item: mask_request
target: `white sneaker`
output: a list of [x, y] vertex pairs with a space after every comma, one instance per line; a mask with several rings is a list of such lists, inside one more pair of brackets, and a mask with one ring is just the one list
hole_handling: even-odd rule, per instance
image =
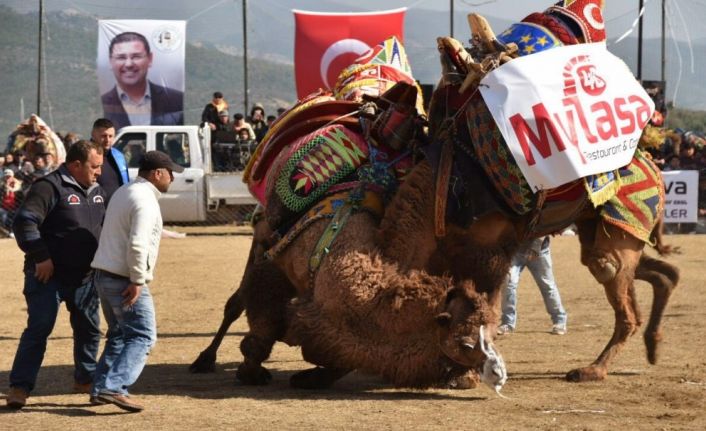
[[562, 324], [554, 324], [551, 331], [551, 334], [556, 335], [565, 335], [567, 331], [566, 326]]
[[508, 334], [514, 332], [514, 328], [513, 328], [507, 324], [501, 324], [497, 329], [497, 335], [503, 335]]

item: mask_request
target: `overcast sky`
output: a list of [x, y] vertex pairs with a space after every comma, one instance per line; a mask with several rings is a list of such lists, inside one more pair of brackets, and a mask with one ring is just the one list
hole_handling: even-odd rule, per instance
[[[195, 16], [212, 7], [218, 7], [228, 3], [242, 4], [241, 0], [44, 0], [46, 10], [62, 10], [73, 9], [105, 17], [115, 17], [119, 15], [124, 18], [133, 18], [159, 15], [161, 10], [166, 14], [173, 15], [175, 8], [185, 10], [187, 16]], [[452, 0], [419, 0], [413, 1], [391, 0], [248, 0], [249, 7], [259, 9], [271, 7], [326, 11], [348, 9], [352, 11], [389, 9], [403, 7], [441, 11], [449, 11]], [[520, 19], [530, 12], [542, 10], [551, 4], [553, 0], [453, 0], [455, 12], [455, 25], [460, 29], [465, 23], [465, 15], [470, 12], [474, 12], [516, 20]], [[684, 40], [689, 36], [693, 39], [706, 38], [706, 0], [671, 0], [667, 2], [668, 14], [667, 18], [677, 39]], [[629, 30], [637, 14], [639, 0], [607, 0], [605, 15], [611, 34], [615, 37]], [[662, 0], [644, 0], [645, 10], [645, 37], [659, 37]], [[5, 4], [22, 11], [38, 10], [39, 0], [0, 0], [0, 4]]]
[[[271, 60], [293, 62], [294, 20], [291, 9], [327, 12], [359, 12], [392, 9], [406, 7], [418, 17], [431, 10], [429, 27], [423, 29], [405, 28], [405, 36], [420, 41], [429, 39], [429, 44], [408, 48], [416, 77], [424, 82], [433, 82], [438, 74], [434, 37], [449, 34], [449, 20], [442, 17], [450, 11], [451, 0], [248, 0], [248, 17], [251, 23], [248, 32], [249, 47], [259, 47], [260, 51], [253, 49], [250, 55], [255, 57], [264, 55]], [[187, 21], [190, 40], [194, 42], [207, 41], [236, 54], [240, 54], [243, 0], [43, 0], [47, 11], [61, 10], [86, 15], [96, 19], [170, 19]], [[706, 0], [668, 0], [667, 4], [667, 82], [675, 100], [681, 101], [688, 95], [686, 78], [682, 86], [682, 77], [692, 79], [692, 85], [703, 84], [695, 77], [704, 76], [703, 60], [706, 56]], [[496, 31], [512, 22], [518, 22], [529, 13], [544, 10], [558, 0], [454, 0], [454, 37], [465, 42], [470, 35], [465, 15], [476, 12], [488, 17]], [[635, 74], [636, 67], [637, 28], [632, 27], [638, 15], [639, 0], [608, 0], [604, 13], [610, 50], [623, 52], [623, 58]], [[662, 0], [645, 0], [644, 38], [659, 38], [661, 29], [661, 12]], [[660, 50], [654, 50], [655, 44], [650, 44], [651, 48], [643, 51], [645, 72], [644, 79], [659, 79]], [[37, 12], [39, 0], [0, 0], [0, 4], [9, 6], [21, 12]], [[706, 106], [701, 97], [693, 97], [686, 105]], [[618, 46], [612, 46], [614, 40], [628, 31], [632, 33]], [[690, 49], [688, 43], [682, 43], [680, 49], [673, 41], [698, 42]]]

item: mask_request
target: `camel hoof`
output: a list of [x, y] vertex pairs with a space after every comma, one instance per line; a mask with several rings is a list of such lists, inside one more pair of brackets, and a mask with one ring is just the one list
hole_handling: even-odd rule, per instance
[[654, 365], [657, 363], [659, 355], [659, 348], [662, 337], [660, 333], [647, 333], [647, 331], [644, 335], [644, 339], [647, 351], [647, 358], [650, 364]]
[[442, 383], [439, 387], [446, 389], [461, 390], [474, 389], [478, 387], [480, 382], [480, 378], [478, 374], [470, 371], [460, 376], [451, 377]]
[[271, 373], [265, 368], [261, 366], [249, 367], [244, 364], [241, 364], [236, 371], [236, 379], [245, 385], [258, 386], [267, 385], [272, 379]]
[[214, 373], [215, 371], [216, 355], [206, 350], [201, 352], [197, 359], [189, 366], [189, 371], [192, 373]]
[[570, 382], [580, 382], [597, 381], [604, 380], [606, 376], [606, 371], [593, 366], [589, 366], [591, 367], [586, 367], [572, 370], [566, 374], [566, 380]]
[[340, 370], [320, 367], [313, 368], [301, 371], [291, 376], [290, 381], [290, 385], [295, 388], [302, 389], [326, 389], [332, 386], [334, 382], [347, 373]]

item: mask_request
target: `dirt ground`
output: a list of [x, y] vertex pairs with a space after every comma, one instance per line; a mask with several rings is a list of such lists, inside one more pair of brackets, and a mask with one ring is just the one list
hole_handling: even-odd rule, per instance
[[[306, 367], [298, 349], [278, 343], [266, 365], [274, 374], [270, 386], [248, 387], [235, 383], [234, 369], [242, 359], [238, 346], [247, 327], [244, 317], [235, 324], [221, 349], [216, 374], [191, 375], [186, 368], [209, 342], [220, 322], [223, 304], [241, 278], [251, 237], [242, 235], [197, 236], [163, 240], [155, 281], [151, 289], [156, 302], [159, 340], [142, 375], [131, 391], [148, 406], [141, 414], [128, 414], [112, 406], [89, 406], [87, 396], [72, 394], [71, 333], [66, 310], [62, 310], [49, 344], [37, 386], [26, 408], [18, 412], [7, 410], [0, 399], [0, 429], [80, 429], [84, 431], [110, 429], [410, 429], [506, 429], [657, 430], [706, 429], [706, 338], [706, 290], [704, 279], [706, 236], [668, 236], [669, 243], [681, 246], [685, 254], [669, 259], [682, 269], [682, 281], [671, 300], [664, 321], [664, 342], [659, 365], [648, 365], [641, 333], [634, 336], [613, 364], [608, 378], [604, 382], [576, 384], [562, 380], [567, 370], [590, 363], [605, 345], [613, 329], [612, 312], [600, 287], [578, 261], [578, 241], [572, 237], [556, 237], [553, 247], [556, 276], [569, 317], [567, 336], [549, 335], [551, 323], [529, 273], [524, 272], [519, 290], [518, 331], [497, 340], [508, 367], [509, 380], [503, 391], [505, 400], [486, 387], [463, 391], [394, 389], [376, 377], [352, 373], [329, 390], [307, 392], [288, 388], [290, 374]], [[13, 239], [1, 239], [0, 248], [0, 398], [4, 398], [9, 371], [26, 317], [26, 308], [21, 291], [22, 280], [21, 267], [22, 256]], [[638, 294], [643, 312], [648, 315], [653, 297], [648, 285], [638, 282]]]

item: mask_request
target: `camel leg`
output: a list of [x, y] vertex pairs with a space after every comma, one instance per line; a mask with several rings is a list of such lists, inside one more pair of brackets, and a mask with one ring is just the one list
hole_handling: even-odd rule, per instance
[[221, 324], [214, 338], [208, 347], [202, 351], [196, 360], [189, 366], [189, 371], [193, 373], [210, 373], [215, 372], [215, 365], [217, 357], [217, 352], [229, 328], [240, 316], [244, 310], [244, 306], [241, 293], [242, 289], [238, 288], [228, 300], [224, 309], [224, 316]]
[[653, 302], [649, 321], [644, 334], [644, 340], [646, 345], [648, 361], [652, 364], [657, 363], [659, 343], [662, 341], [661, 326], [662, 316], [670, 297], [678, 282], [679, 278], [679, 273], [677, 268], [667, 262], [644, 255], [643, 255], [637, 268], [635, 278], [649, 282], [653, 288]]
[[326, 389], [330, 387], [338, 380], [347, 374], [352, 370], [334, 368], [320, 367], [319, 366], [298, 372], [292, 375], [290, 379], [290, 385], [295, 388], [302, 389]]
[[[244, 337], [240, 345], [240, 349], [243, 354], [244, 358], [243, 362], [239, 365], [236, 371], [236, 376], [237, 380], [246, 385], [264, 385], [270, 382], [272, 378], [271, 374], [262, 364], [270, 355], [276, 339], [274, 335], [264, 336], [260, 330], [258, 335], [250, 333]], [[264, 331], [268, 333], [273, 331]]]
[[284, 274], [272, 263], [267, 261], [258, 265], [259, 274], [251, 279], [251, 288], [245, 292], [245, 302], [249, 304], [247, 312], [249, 331], [240, 343], [240, 349], [244, 357], [243, 362], [237, 367], [236, 378], [242, 383], [248, 385], [263, 385], [269, 383], [272, 377], [269, 371], [261, 365], [269, 357], [276, 340], [282, 340], [287, 329], [287, 306], [289, 302], [296, 294], [296, 290]]
[[195, 373], [206, 373], [215, 371], [215, 365], [217, 356], [217, 352], [229, 328], [240, 316], [245, 308], [247, 291], [254, 289], [250, 286], [258, 280], [259, 273], [262, 272], [262, 264], [258, 264], [257, 256], [262, 254], [263, 250], [259, 241], [255, 238], [252, 242], [242, 280], [238, 288], [228, 300], [224, 309], [224, 317], [220, 326], [214, 338], [210, 344], [189, 367], [190, 372]]
[[[596, 279], [604, 285], [606, 296], [614, 310], [615, 318], [615, 323], [613, 335], [598, 358], [589, 366], [572, 370], [566, 375], [567, 380], [575, 382], [602, 380], [606, 377], [609, 362], [617, 355], [628, 338], [637, 330], [639, 323], [639, 312], [636, 308], [635, 292], [633, 284], [636, 269], [642, 253], [643, 243], [635, 238], [611, 226], [598, 223], [598, 227], [595, 232], [595, 242], [592, 248], [586, 237], [580, 238], [582, 247], [582, 261], [589, 269]], [[582, 235], [582, 229], [587, 225], [579, 226], [579, 235]]]

